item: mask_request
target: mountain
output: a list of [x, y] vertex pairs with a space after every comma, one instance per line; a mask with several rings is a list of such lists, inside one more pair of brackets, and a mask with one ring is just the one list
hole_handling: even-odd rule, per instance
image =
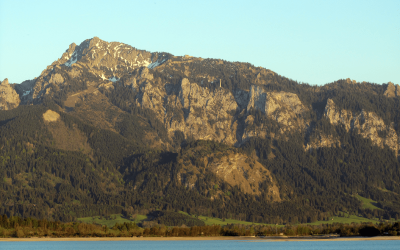
[[[320, 86], [312, 86], [286, 78], [270, 70], [244, 63], [149, 52], [116, 42], [107, 43], [94, 36], [78, 45], [73, 44], [35, 79], [18, 84], [9, 84], [6, 78], [0, 85], [0, 137], [1, 141], [0, 164], [0, 214], [41, 217], [67, 221], [78, 217], [116, 213], [143, 213], [158, 209], [169, 210], [182, 210], [190, 213], [271, 223], [310, 222], [345, 213], [368, 217], [395, 218], [400, 214], [399, 132], [399, 86], [392, 83], [376, 84], [347, 79]], [[376, 209], [365, 208], [359, 197], [370, 198], [376, 202]]]

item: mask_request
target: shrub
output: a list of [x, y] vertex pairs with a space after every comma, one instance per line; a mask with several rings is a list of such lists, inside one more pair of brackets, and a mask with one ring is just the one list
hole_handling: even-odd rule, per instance
[[370, 237], [379, 235], [380, 234], [380, 230], [376, 228], [373, 226], [366, 226], [364, 227], [359, 230], [359, 234], [362, 236]]

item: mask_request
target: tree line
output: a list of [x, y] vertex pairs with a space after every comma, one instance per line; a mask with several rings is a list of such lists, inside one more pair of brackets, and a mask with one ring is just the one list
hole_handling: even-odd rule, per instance
[[280, 235], [293, 236], [305, 236], [316, 235], [337, 234], [341, 236], [367, 236], [388, 235], [397, 236], [400, 232], [400, 226], [398, 222], [394, 223], [382, 223], [375, 225], [366, 223], [358, 224], [343, 224], [339, 223], [315, 225], [288, 225], [283, 227], [272, 225], [257, 225], [227, 224], [226, 226], [214, 225], [192, 226], [193, 227], [181, 226], [175, 226], [155, 225], [151, 227], [144, 228], [140, 227], [133, 222], [116, 223], [113, 227], [109, 228], [105, 225], [71, 222], [65, 223], [57, 221], [39, 220], [32, 218], [22, 218], [15, 216], [9, 218], [5, 215], [0, 215], [0, 238], [7, 238], [14, 237], [18, 238], [41, 237], [51, 237], [55, 238], [62, 237], [135, 237], [139, 236], [152, 237], [156, 236], [171, 237], [196, 237], [219, 236], [276, 236]]

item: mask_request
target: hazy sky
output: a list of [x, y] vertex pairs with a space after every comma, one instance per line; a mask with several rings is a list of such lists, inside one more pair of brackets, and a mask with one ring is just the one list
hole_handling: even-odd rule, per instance
[[157, 0], [149, 1], [88, 1], [34, 1], [0, 0], [0, 81], [7, 77], [11, 83], [18, 83], [38, 76], [45, 68], [62, 55], [71, 43], [79, 44], [86, 39], [96, 36], [108, 42], [117, 41], [152, 52], [160, 51], [182, 56], [186, 54], [193, 56], [207, 58], [216, 58], [232, 61], [246, 62], [272, 70], [279, 74], [297, 81], [320, 85], [346, 78], [377, 83], [385, 83], [391, 81], [400, 85], [400, 0], [386, 1], [323, 1], [216, 1], [161, 1]]

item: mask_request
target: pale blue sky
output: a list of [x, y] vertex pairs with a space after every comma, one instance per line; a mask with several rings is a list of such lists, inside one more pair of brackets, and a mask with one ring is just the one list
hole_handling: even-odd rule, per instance
[[272, 70], [283, 76], [302, 82], [321, 85], [340, 79], [346, 78], [377, 83], [385, 83], [391, 81], [400, 85], [400, 0], [386, 1], [247, 1], [147, 1], [36, 1], [0, 0], [0, 81], [7, 77], [11, 83], [18, 83], [39, 76], [42, 70], [62, 55], [72, 41], [79, 45], [83, 40], [97, 36], [103, 40], [123, 42], [137, 48], [152, 52], [161, 51], [177, 55], [188, 55], [206, 58], [218, 58], [230, 61], [246, 62]]

